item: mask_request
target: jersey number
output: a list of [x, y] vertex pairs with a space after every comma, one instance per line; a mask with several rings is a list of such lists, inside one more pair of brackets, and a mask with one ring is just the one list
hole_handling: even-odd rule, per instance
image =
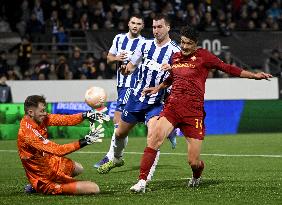
[[202, 130], [202, 119], [195, 119], [195, 127], [196, 129], [201, 128]]

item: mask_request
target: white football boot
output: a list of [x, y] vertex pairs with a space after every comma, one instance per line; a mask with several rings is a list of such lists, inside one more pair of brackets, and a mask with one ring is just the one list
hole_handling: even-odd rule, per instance
[[130, 188], [131, 191], [137, 193], [145, 193], [146, 185], [146, 181], [142, 179], [137, 182], [139, 183], [137, 183]]
[[201, 177], [197, 178], [196, 178], [192, 176], [192, 177], [188, 182], [188, 187], [198, 187], [201, 182]]

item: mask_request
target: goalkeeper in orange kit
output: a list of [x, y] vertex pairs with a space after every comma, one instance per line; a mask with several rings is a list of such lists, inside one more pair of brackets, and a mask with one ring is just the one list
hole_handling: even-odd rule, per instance
[[98, 186], [96, 183], [88, 181], [78, 181], [72, 177], [82, 174], [83, 168], [81, 164], [63, 156], [76, 151], [85, 146], [100, 141], [104, 134], [103, 135], [104, 130], [100, 124], [96, 129], [92, 126], [91, 132], [83, 138], [77, 141], [71, 143], [60, 145], [48, 140], [47, 126], [69, 126], [81, 123], [84, 119], [88, 119], [92, 125], [96, 121], [108, 120], [108, 116], [101, 112], [92, 110], [82, 113], [71, 115], [48, 114], [46, 111], [46, 101], [43, 96], [35, 95], [27, 97], [24, 103], [25, 116], [21, 120], [17, 143], [19, 155], [27, 177], [32, 187], [37, 193], [52, 194], [96, 194], [100, 191]]

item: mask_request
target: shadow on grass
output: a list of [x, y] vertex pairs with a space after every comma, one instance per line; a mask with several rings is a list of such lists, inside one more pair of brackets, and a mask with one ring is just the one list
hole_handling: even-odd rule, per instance
[[[115, 167], [114, 172], [119, 173], [128, 172], [138, 170], [140, 169], [140, 166], [133, 166], [129, 167], [127, 169], [119, 170], [118, 169], [120, 168], [116, 168]], [[173, 169], [171, 168], [176, 169], [178, 168], [174, 165], [173, 166], [171, 165], [158, 165], [157, 168], [157, 170], [168, 169]]]
[[[184, 189], [191, 188], [187, 186], [188, 182], [188, 179], [168, 179], [166, 180], [161, 180], [153, 181], [149, 184], [148, 185], [148, 189], [152, 191], [156, 191], [160, 189], [166, 189], [170, 190]], [[203, 180], [198, 188], [200, 189], [205, 188], [214, 187], [226, 182], [222, 181], [224, 180], [214, 179], [203, 179]]]

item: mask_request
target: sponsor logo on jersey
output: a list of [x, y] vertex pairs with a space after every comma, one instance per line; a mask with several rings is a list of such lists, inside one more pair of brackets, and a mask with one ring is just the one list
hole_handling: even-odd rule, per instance
[[172, 68], [195, 68], [196, 67], [195, 64], [189, 63], [180, 63], [176, 64], [174, 64], [173, 63]]

